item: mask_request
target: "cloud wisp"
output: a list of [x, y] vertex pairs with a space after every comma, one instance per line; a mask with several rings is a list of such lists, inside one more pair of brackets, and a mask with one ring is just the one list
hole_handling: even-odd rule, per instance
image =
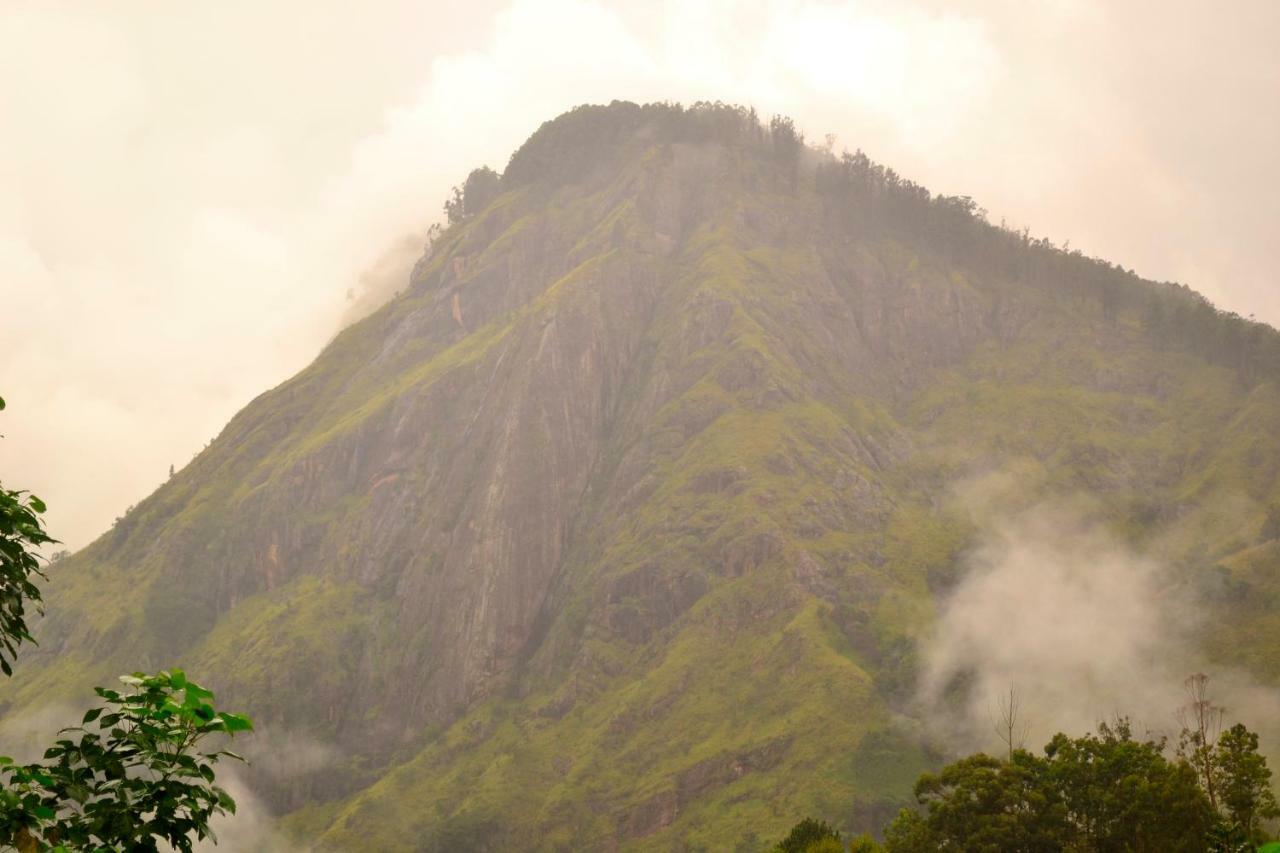
[[923, 647], [920, 701], [937, 734], [962, 749], [1000, 750], [999, 724], [1002, 704], [1012, 689], [1017, 693], [1026, 747], [1039, 748], [1057, 730], [1080, 735], [1117, 716], [1130, 717], [1137, 731], [1177, 738], [1177, 710], [1187, 702], [1183, 682], [1191, 672], [1210, 672], [1212, 693], [1232, 718], [1267, 733], [1280, 730], [1280, 693], [1256, 684], [1244, 673], [1209, 665], [1200, 653], [1196, 635], [1207, 616], [1206, 608], [1163, 565], [1120, 544], [1077, 511], [1064, 505], [1048, 504], [989, 522], [980, 546], [970, 555], [966, 576], [942, 604], [935, 632]]

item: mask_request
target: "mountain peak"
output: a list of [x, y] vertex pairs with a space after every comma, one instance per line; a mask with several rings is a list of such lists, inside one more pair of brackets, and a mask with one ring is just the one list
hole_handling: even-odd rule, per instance
[[984, 471], [1017, 470], [1019, 501], [1085, 490], [1144, 536], [1157, 536], [1222, 490], [1245, 496], [1237, 520], [1209, 520], [1223, 543], [1255, 539], [1254, 516], [1276, 491], [1276, 474], [1248, 461], [1280, 458], [1280, 436], [1240, 426], [1275, 416], [1280, 350], [1274, 331], [1218, 312], [1198, 296], [989, 224], [971, 199], [936, 196], [861, 155], [811, 153], [791, 123], [735, 107], [614, 104], [580, 107], [541, 126], [501, 173], [474, 171], [404, 294], [342, 333], [305, 371], [247, 406], [205, 453], [57, 573], [39, 653], [21, 668], [13, 707], [29, 707], [120, 668], [181, 663], [265, 726], [343, 756], [344, 774], [264, 768], [253, 781], [300, 834], [333, 847], [484, 849], [536, 837], [539, 845], [601, 848], [770, 836], [822, 801], [847, 802], [846, 826], [871, 829], [907, 798], [914, 774], [932, 761], [929, 741], [909, 724], [914, 684], [936, 599], [957, 583], [981, 526], [955, 489]]

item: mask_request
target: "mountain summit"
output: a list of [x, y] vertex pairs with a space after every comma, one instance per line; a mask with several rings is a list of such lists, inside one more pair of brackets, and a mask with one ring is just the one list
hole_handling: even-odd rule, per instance
[[921, 648], [940, 602], [962, 577], [980, 528], [958, 486], [1000, 471], [1020, 503], [1083, 493], [1120, 537], [1158, 547], [1190, 579], [1219, 578], [1227, 590], [1205, 599], [1232, 617], [1203, 641], [1206, 654], [1279, 682], [1280, 621], [1266, 604], [1279, 590], [1280, 546], [1266, 528], [1267, 508], [1280, 498], [1280, 335], [1215, 309], [1199, 295], [989, 224], [970, 198], [938, 197], [858, 154], [840, 157], [808, 147], [789, 121], [721, 105], [613, 105], [578, 108], [542, 126], [499, 173], [477, 169], [448, 204], [449, 218], [396, 299], [341, 333], [302, 373], [251, 402], [205, 451], [86, 550], [55, 566], [39, 644], [2, 696], [11, 719], [124, 670], [180, 664], [261, 725], [253, 783], [296, 838], [329, 849], [755, 849], [808, 813], [854, 829], [875, 829], [908, 800], [914, 776], [940, 760], [915, 701]]

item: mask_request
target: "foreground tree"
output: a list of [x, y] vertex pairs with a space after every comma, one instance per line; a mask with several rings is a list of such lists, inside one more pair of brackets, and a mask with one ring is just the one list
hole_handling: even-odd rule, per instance
[[215, 783], [214, 766], [221, 757], [240, 758], [234, 752], [202, 749], [200, 744], [214, 734], [232, 735], [252, 728], [244, 716], [215, 711], [211, 692], [188, 680], [180, 669], [154, 674], [122, 677], [124, 691], [95, 688], [104, 705], [88, 710], [78, 728], [66, 729], [40, 762], [20, 765], [0, 756], [0, 843], [25, 851], [63, 848], [93, 850], [108, 849], [157, 850], [162, 842], [177, 850], [190, 850], [194, 839], [211, 838], [210, 819], [218, 813], [235, 813], [235, 801]]
[[949, 765], [936, 774], [925, 774], [916, 782], [915, 797], [925, 807], [924, 814], [905, 809], [886, 831], [886, 844], [888, 851], [912, 851], [955, 848], [972, 851], [1046, 853], [1062, 850], [1070, 829], [1060, 794], [1046, 782], [1046, 761], [1018, 749], [1007, 762], [979, 753]]
[[[40, 519], [46, 507], [39, 498], [24, 491], [10, 491], [0, 486], [0, 670], [7, 676], [12, 674], [12, 664], [19, 644], [33, 641], [26, 620], [26, 609], [31, 606], [38, 611], [42, 600], [36, 580], [43, 577], [37, 555], [37, 548], [54, 542], [45, 532]], [[5, 408], [5, 401], [0, 397], [0, 411]]]
[[1195, 769], [1199, 780], [1209, 799], [1216, 824], [1213, 834], [1215, 850], [1252, 850], [1255, 843], [1266, 839], [1262, 829], [1263, 822], [1280, 816], [1280, 811], [1270, 784], [1271, 772], [1259, 751], [1258, 736], [1239, 723], [1222, 731], [1226, 709], [1214, 701], [1208, 688], [1209, 676], [1196, 672], [1185, 681], [1189, 702], [1178, 712], [1183, 726], [1178, 751]]
[[1226, 709], [1215, 703], [1210, 696], [1208, 689], [1209, 677], [1203, 673], [1194, 673], [1183, 682], [1189, 701], [1177, 712], [1182, 727], [1179, 754], [1184, 757], [1196, 771], [1201, 784], [1214, 811], [1218, 810], [1216, 746]]
[[[948, 850], [1032, 853], [1055, 851], [1200, 851], [1235, 849], [1213, 841], [1217, 816], [1198, 780], [1198, 772], [1185, 757], [1166, 758], [1164, 740], [1135, 740], [1127, 719], [1101, 725], [1096, 733], [1073, 739], [1059, 733], [1047, 744], [1043, 758], [1017, 749], [1008, 761], [979, 754], [957, 761], [936, 774], [924, 774], [916, 784], [915, 795], [923, 810], [904, 810], [886, 830], [886, 849], [892, 853], [927, 850]], [[1254, 781], [1240, 785], [1260, 797], [1256, 783], [1262, 778], [1251, 761], [1241, 759], [1235, 763], [1255, 769], [1237, 775]], [[1245, 738], [1237, 754], [1249, 755], [1249, 738]], [[1241, 802], [1261, 802], [1241, 793]]]
[[1271, 772], [1259, 751], [1258, 736], [1243, 725], [1238, 723], [1222, 733], [1218, 740], [1214, 757], [1219, 788], [1220, 805], [1230, 826], [1248, 842], [1259, 842], [1265, 840], [1262, 834], [1262, 822], [1280, 817], [1280, 809], [1271, 786]]
[[1073, 739], [1058, 733], [1047, 746], [1044, 784], [1060, 798], [1067, 815], [1067, 849], [1092, 850], [1203, 850], [1203, 840], [1214, 823], [1213, 812], [1192, 768], [1185, 760], [1165, 758], [1165, 740], [1135, 740], [1128, 720], [1121, 718], [1111, 725], [1101, 724], [1097, 733]]
[[[232, 752], [207, 747], [208, 739], [253, 729], [245, 716], [215, 711], [212, 694], [176, 669], [149, 675], [122, 676], [123, 690], [94, 688], [103, 703], [85, 712], [80, 726], [63, 730], [40, 762], [21, 764], [0, 755], [0, 847], [27, 853], [49, 850], [159, 850], [162, 844], [171, 849], [190, 851], [195, 840], [211, 838], [210, 820], [218, 814], [235, 812], [235, 801], [215, 783], [214, 766], [221, 757], [240, 758]], [[27, 608], [39, 609], [43, 600], [36, 580], [43, 577], [36, 549], [52, 542], [40, 520], [46, 506], [32, 494], [0, 488], [0, 669], [9, 676], [19, 645], [33, 641], [26, 619]]]

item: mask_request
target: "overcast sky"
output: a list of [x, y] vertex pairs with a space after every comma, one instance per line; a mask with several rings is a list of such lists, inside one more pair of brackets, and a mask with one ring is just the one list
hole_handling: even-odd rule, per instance
[[580, 102], [720, 99], [792, 115], [812, 140], [830, 133], [938, 192], [973, 195], [992, 215], [1153, 277], [1185, 282], [1229, 309], [1280, 325], [1280, 2], [1247, 0], [882, 2], [525, 0], [453, 2], [67, 2], [6, 0], [0, 7], [0, 389], [10, 406], [0, 419], [0, 482], [33, 489], [50, 503], [50, 531], [74, 548], [85, 545], [198, 451], [247, 401], [304, 366], [333, 334], [370, 270], [386, 270], [436, 220], [447, 189], [480, 163], [498, 168], [539, 123]]

